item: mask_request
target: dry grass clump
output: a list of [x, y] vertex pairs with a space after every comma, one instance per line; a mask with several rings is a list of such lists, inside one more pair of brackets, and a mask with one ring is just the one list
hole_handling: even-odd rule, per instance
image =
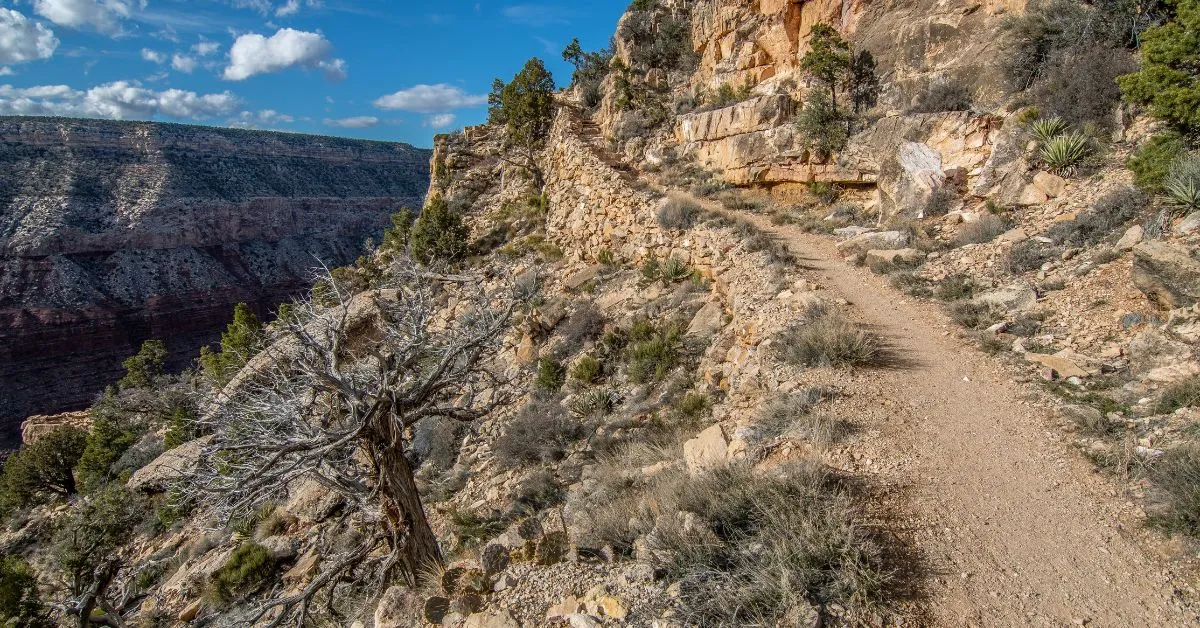
[[657, 214], [658, 223], [662, 228], [673, 230], [683, 230], [690, 229], [701, 215], [701, 207], [693, 201], [682, 197], [672, 197], [660, 208]]
[[1004, 314], [1001, 309], [991, 304], [974, 301], [961, 301], [950, 307], [951, 317], [959, 324], [969, 329], [980, 330], [988, 328], [1004, 319]]
[[959, 247], [969, 244], [977, 244], [989, 242], [1008, 230], [1008, 224], [1004, 219], [988, 212], [976, 220], [962, 226], [954, 238], [953, 245]]
[[802, 320], [789, 326], [778, 338], [775, 343], [779, 357], [786, 363], [808, 366], [846, 366], [879, 364], [886, 353], [880, 338], [850, 321], [841, 313], [822, 305], [811, 308]]
[[1200, 376], [1193, 376], [1171, 385], [1165, 390], [1157, 405], [1157, 411], [1162, 414], [1172, 413], [1181, 408], [1187, 407], [1200, 406]]
[[1194, 536], [1200, 533], [1200, 445], [1189, 443], [1167, 451], [1150, 469], [1149, 474], [1152, 489], [1149, 494], [1150, 504], [1150, 523], [1165, 530]]
[[822, 387], [813, 387], [803, 391], [781, 395], [770, 400], [759, 412], [755, 426], [761, 439], [767, 440], [786, 435], [792, 435], [822, 445], [835, 443], [848, 432], [848, 424], [840, 419], [826, 412], [814, 412], [814, 408], [822, 401], [831, 397], [833, 392]]

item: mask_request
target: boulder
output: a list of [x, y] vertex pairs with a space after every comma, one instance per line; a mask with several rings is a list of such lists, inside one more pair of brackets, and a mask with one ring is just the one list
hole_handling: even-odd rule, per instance
[[512, 616], [507, 610], [495, 610], [486, 612], [473, 614], [467, 617], [463, 624], [463, 628], [521, 628], [521, 624], [516, 620]]
[[1200, 230], [1200, 211], [1193, 211], [1178, 224], [1175, 227], [1175, 232], [1182, 235], [1190, 234]]
[[1144, 228], [1138, 224], [1129, 228], [1118, 241], [1114, 248], [1119, 251], [1126, 252], [1131, 250], [1143, 241], [1144, 237]]
[[1023, 188], [1017, 200], [1018, 204], [1024, 206], [1034, 206], [1046, 203], [1049, 199], [1045, 192], [1032, 183]]
[[191, 475], [195, 470], [205, 447], [211, 442], [213, 436], [204, 436], [165, 452], [148, 464], [134, 472], [127, 482], [127, 488], [151, 492], [165, 492], [175, 483]]
[[686, 332], [690, 336], [705, 337], [710, 336], [725, 325], [725, 313], [723, 305], [717, 301], [712, 301], [705, 304], [694, 316]]
[[1037, 301], [1037, 292], [1027, 284], [1017, 282], [986, 293], [975, 298], [975, 302], [987, 304], [999, 307], [1009, 312], [1025, 311], [1033, 307]]
[[1180, 371], [1180, 366], [1189, 367], [1196, 364], [1196, 357], [1193, 349], [1190, 345], [1173, 338], [1159, 330], [1151, 328], [1146, 330], [1131, 340], [1125, 350], [1125, 354], [1136, 371], [1145, 374], [1154, 374], [1146, 378], [1158, 381], [1169, 380], [1180, 374], [1186, 373], [1190, 368]]
[[887, 250], [904, 248], [908, 243], [908, 234], [898, 231], [887, 231], [864, 233], [850, 238], [837, 244], [838, 252], [844, 256], [865, 252], [871, 250]]
[[1028, 352], [1024, 354], [1027, 360], [1040, 364], [1048, 368], [1053, 370], [1058, 377], [1063, 379], [1073, 377], [1086, 377], [1090, 374], [1073, 360], [1055, 355]]
[[569, 276], [564, 282], [564, 286], [570, 290], [578, 290], [586, 284], [598, 277], [602, 270], [603, 266], [598, 264], [584, 269]]
[[1149, 299], [1165, 309], [1188, 307], [1200, 301], [1200, 260], [1197, 255], [1197, 249], [1156, 241], [1148, 241], [1134, 247], [1133, 282]]
[[890, 194], [897, 210], [902, 213], [920, 218], [924, 217], [924, 211], [933, 195], [945, 184], [946, 174], [943, 169], [942, 156], [937, 150], [924, 143], [914, 142], [907, 142], [901, 145], [897, 155], [900, 173]]
[[874, 231], [873, 229], [860, 226], [848, 226], [834, 229], [833, 234], [838, 237], [845, 238], [850, 238]]
[[329, 517], [342, 502], [342, 496], [330, 490], [315, 480], [309, 479], [298, 482], [294, 488], [289, 489], [289, 499], [282, 508], [286, 512], [296, 517], [300, 524], [306, 526], [323, 521]]
[[715, 424], [702, 432], [696, 437], [684, 443], [683, 449], [685, 463], [690, 473], [694, 474], [722, 466], [727, 462], [728, 442], [720, 424]]
[[1032, 185], [1044, 194], [1047, 198], [1058, 198], [1064, 194], [1066, 186], [1066, 180], [1061, 177], [1055, 175], [1047, 172], [1039, 172], [1034, 176]]

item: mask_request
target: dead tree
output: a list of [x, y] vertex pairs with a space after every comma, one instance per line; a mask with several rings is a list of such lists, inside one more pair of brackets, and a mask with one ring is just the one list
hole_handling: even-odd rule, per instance
[[367, 533], [360, 546], [327, 556], [322, 572], [302, 593], [266, 602], [257, 617], [278, 608], [275, 625], [291, 619], [303, 622], [313, 595], [353, 573], [360, 580], [367, 571], [382, 578], [381, 584], [398, 576], [413, 585], [421, 571], [442, 563], [439, 545], [426, 518], [406, 451], [406, 431], [420, 421], [434, 416], [472, 422], [505, 400], [503, 381], [484, 365], [506, 331], [513, 305], [510, 297], [488, 297], [471, 285], [462, 286], [469, 308], [460, 303], [454, 319], [439, 314], [438, 294], [448, 282], [477, 282], [472, 278], [434, 275], [400, 259], [386, 288], [352, 295], [329, 276], [321, 283], [320, 298], [296, 304], [288, 318], [272, 326], [267, 350], [252, 360], [202, 420], [214, 436], [195, 479], [198, 493], [227, 520], [279, 499], [295, 483], [310, 477], [344, 497], [351, 514]]

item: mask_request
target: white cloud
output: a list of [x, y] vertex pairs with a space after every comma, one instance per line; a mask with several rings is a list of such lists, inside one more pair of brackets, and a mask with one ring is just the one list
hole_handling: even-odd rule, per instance
[[344, 60], [332, 58], [333, 46], [322, 34], [285, 28], [279, 30], [269, 38], [259, 34], [245, 34], [237, 38], [229, 53], [229, 63], [222, 76], [227, 80], [240, 81], [259, 74], [273, 73], [294, 67], [302, 67], [322, 70], [329, 80], [340, 80], [346, 78], [346, 65]]
[[191, 74], [194, 71], [197, 65], [197, 60], [193, 57], [177, 53], [172, 56], [172, 60], [171, 62], [172, 68], [178, 71]]
[[256, 129], [277, 127], [282, 124], [290, 124], [296, 120], [293, 116], [269, 109], [256, 112], [243, 111], [236, 117], [227, 121], [228, 126], [239, 128]]
[[303, 2], [300, 0], [287, 0], [286, 3], [278, 7], [275, 11], [275, 17], [284, 17], [296, 14], [300, 11], [302, 5], [311, 8], [316, 8], [322, 6], [321, 0], [306, 0]]
[[163, 64], [166, 60], [166, 54], [146, 48], [141, 49], [141, 57], [145, 60], [157, 64]]
[[455, 109], [475, 107], [485, 104], [487, 100], [487, 95], [471, 95], [457, 87], [442, 83], [434, 85], [417, 85], [379, 98], [373, 103], [376, 107], [387, 110], [400, 110], [421, 113], [442, 113]]
[[333, 127], [351, 129], [361, 129], [374, 127], [379, 125], [380, 121], [377, 117], [371, 116], [358, 116], [339, 119], [331, 119], [327, 118], [322, 121], [324, 125]]
[[122, 33], [120, 22], [132, 16], [135, 9], [145, 9], [148, 0], [33, 0], [34, 11], [57, 25], [78, 29], [86, 27], [92, 28], [102, 33], [115, 36]]
[[441, 129], [449, 127], [455, 123], [456, 119], [455, 114], [449, 113], [442, 114], [437, 114], [426, 117], [424, 125], [434, 129]]
[[196, 54], [203, 57], [210, 56], [214, 54], [220, 50], [221, 45], [217, 42], [203, 40], [192, 46], [191, 50]]
[[16, 73], [10, 68], [6, 66], [0, 66], [0, 76], [11, 76]]
[[56, 115], [118, 119], [149, 118], [161, 115], [173, 118], [201, 120], [229, 114], [237, 109], [240, 103], [238, 98], [230, 92], [201, 95], [194, 92], [176, 89], [157, 91], [143, 87], [137, 81], [117, 81], [96, 86], [84, 91], [73, 89], [65, 85], [54, 85], [17, 88], [10, 85], [0, 85], [0, 115]]
[[52, 31], [44, 25], [29, 19], [21, 13], [15, 10], [0, 8], [0, 64], [11, 64], [49, 58], [57, 49], [59, 42]]

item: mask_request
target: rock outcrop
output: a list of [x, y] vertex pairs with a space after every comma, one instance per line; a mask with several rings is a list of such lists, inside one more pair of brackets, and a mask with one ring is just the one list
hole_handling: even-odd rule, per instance
[[1200, 301], [1200, 253], [1196, 250], [1190, 250], [1185, 246], [1153, 241], [1134, 246], [1133, 283], [1153, 301], [1166, 309], [1188, 307]]
[[311, 269], [323, 263], [333, 267], [357, 258], [367, 237], [378, 237], [392, 212], [421, 203], [427, 180], [429, 152], [402, 144], [164, 124], [40, 118], [0, 118], [0, 357], [0, 446], [17, 442], [19, 420], [28, 415], [78, 409], [120, 375], [120, 362], [148, 338], [166, 340], [173, 368], [188, 363], [228, 322], [234, 303], [247, 302], [264, 314], [310, 284]]

